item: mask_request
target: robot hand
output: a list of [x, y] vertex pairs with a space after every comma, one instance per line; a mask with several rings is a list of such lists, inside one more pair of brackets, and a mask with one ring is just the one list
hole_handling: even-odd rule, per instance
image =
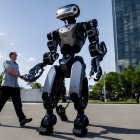
[[31, 69], [29, 70], [29, 74], [24, 75], [24, 80], [28, 82], [35, 82], [42, 74], [44, 70], [43, 67], [47, 65], [43, 63], [40, 63], [36, 65]]
[[92, 79], [92, 75], [94, 75], [94, 71], [91, 67], [91, 70], [89, 74], [89, 75]]
[[100, 66], [99, 65], [99, 70], [97, 71], [96, 78], [94, 78], [94, 81], [99, 81], [99, 80], [102, 75], [102, 70]]
[[27, 81], [26, 78], [27, 74], [23, 75], [21, 75], [20, 78], [26, 81]]
[[52, 65], [54, 62], [59, 56], [59, 54], [57, 53], [48, 52], [44, 54], [43, 59], [43, 63], [40, 63], [36, 65], [31, 69], [29, 70], [29, 74], [27, 74], [24, 76], [24, 80], [28, 82], [35, 82], [42, 74], [44, 70], [43, 67], [45, 67], [48, 63], [48, 65]]
[[[99, 65], [99, 58], [98, 57], [94, 57], [92, 60], [91, 65], [91, 70], [89, 75], [94, 81], [98, 81], [100, 78], [102, 74], [102, 70], [100, 66]], [[97, 73], [96, 76], [96, 78], [94, 78], [91, 76], [95, 74], [93, 73]]]
[[46, 64], [51, 65], [58, 59], [59, 55], [58, 53], [54, 52], [46, 52], [43, 56], [43, 63]]

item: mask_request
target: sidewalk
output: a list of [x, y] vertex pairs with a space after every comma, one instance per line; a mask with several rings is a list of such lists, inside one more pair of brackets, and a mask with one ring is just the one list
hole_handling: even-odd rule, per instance
[[[73, 136], [72, 133], [73, 126], [73, 122], [76, 116], [76, 111], [75, 111], [72, 103], [70, 103], [70, 104], [66, 111], [69, 121], [67, 122], [63, 122], [57, 117], [58, 118], [57, 123], [54, 127], [54, 131], [53, 135], [49, 136], [45, 136], [39, 135], [39, 134], [36, 130], [40, 125], [41, 120], [45, 114], [45, 111], [42, 103], [36, 103], [38, 104], [33, 103], [29, 104], [30, 103], [24, 103], [23, 105], [23, 109], [27, 117], [32, 117], [33, 121], [26, 126], [22, 128], [19, 125], [19, 123], [13, 107], [12, 103], [7, 103], [0, 114], [0, 121], [2, 124], [0, 127], [0, 140], [80, 140], [78, 139], [87, 140], [140, 140], [140, 106], [136, 104], [122, 104], [118, 105], [112, 104], [88, 104], [88, 106], [85, 112], [89, 119], [90, 123], [88, 127], [88, 131], [89, 131], [86, 137], [81, 138]], [[63, 104], [64, 106], [67, 104]]]

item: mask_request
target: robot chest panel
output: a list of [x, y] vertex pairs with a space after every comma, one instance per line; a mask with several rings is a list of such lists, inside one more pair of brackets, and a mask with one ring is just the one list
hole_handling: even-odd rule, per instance
[[73, 46], [76, 40], [76, 38], [74, 36], [77, 24], [70, 24], [72, 25], [65, 26], [59, 29], [59, 35], [61, 39], [61, 44], [62, 46], [67, 44], [68, 45]]

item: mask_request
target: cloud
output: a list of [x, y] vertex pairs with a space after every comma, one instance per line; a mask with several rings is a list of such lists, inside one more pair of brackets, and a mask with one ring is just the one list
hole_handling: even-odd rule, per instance
[[36, 59], [32, 57], [28, 58], [28, 61], [35, 61]]
[[20, 55], [22, 54], [18, 54], [18, 57], [22, 56]]
[[12, 42], [10, 42], [10, 46], [13, 46], [15, 44]]
[[4, 58], [4, 55], [3, 57], [1, 50], [0, 52], [0, 58]]
[[2, 32], [0, 32], [0, 36], [3, 36], [5, 34]]

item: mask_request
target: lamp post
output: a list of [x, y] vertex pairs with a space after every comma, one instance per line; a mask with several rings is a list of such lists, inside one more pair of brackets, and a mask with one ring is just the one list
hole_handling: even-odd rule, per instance
[[105, 78], [106, 74], [104, 70], [104, 102], [108, 101], [106, 100], [106, 96], [105, 85]]

